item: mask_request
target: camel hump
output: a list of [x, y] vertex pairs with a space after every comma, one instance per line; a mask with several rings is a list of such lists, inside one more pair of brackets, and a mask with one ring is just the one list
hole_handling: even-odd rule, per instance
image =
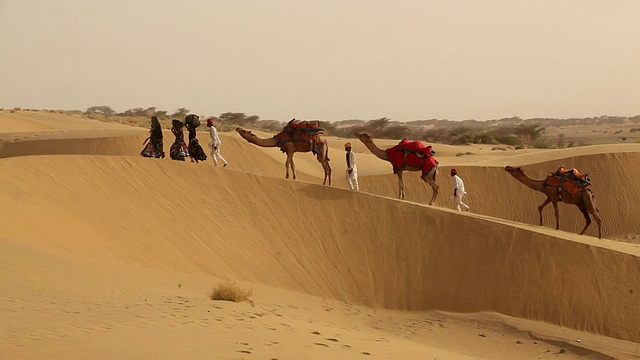
[[302, 121], [293, 119], [288, 122], [284, 129], [286, 133], [287, 132], [300, 132], [311, 133], [316, 134], [324, 132], [320, 127], [319, 121]]
[[396, 146], [397, 150], [409, 153], [414, 153], [420, 157], [429, 157], [436, 153], [432, 150], [432, 146], [428, 145], [424, 145], [421, 141], [409, 141], [404, 139]]

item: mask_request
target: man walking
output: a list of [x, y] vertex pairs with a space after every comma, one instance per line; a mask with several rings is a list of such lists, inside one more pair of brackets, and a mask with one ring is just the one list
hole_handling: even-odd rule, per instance
[[454, 189], [454, 208], [459, 211], [463, 211], [462, 208], [464, 208], [464, 211], [469, 211], [469, 206], [462, 201], [463, 196], [468, 193], [466, 193], [463, 180], [457, 175], [457, 169], [451, 169], [450, 173], [453, 181]]
[[207, 126], [209, 130], [211, 141], [209, 144], [211, 151], [211, 156], [215, 166], [218, 166], [218, 158], [222, 161], [224, 167], [228, 166], [228, 162], [224, 159], [220, 153], [221, 140], [218, 135], [217, 129], [214, 126], [214, 118], [207, 118]]
[[351, 190], [359, 191], [358, 176], [357, 171], [356, 158], [355, 153], [351, 151], [351, 143], [348, 141], [345, 145], [347, 167], [345, 177], [348, 183], [350, 191]]

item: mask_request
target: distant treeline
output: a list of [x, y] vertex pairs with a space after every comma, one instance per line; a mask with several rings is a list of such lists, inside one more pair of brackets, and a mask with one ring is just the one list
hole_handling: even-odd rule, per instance
[[[385, 117], [372, 120], [352, 119], [332, 122], [319, 120], [325, 134], [339, 137], [350, 138], [356, 132], [367, 132], [376, 138], [420, 140], [431, 143], [464, 144], [470, 143], [481, 144], [502, 144], [517, 147], [534, 147], [541, 148], [568, 147], [580, 145], [561, 136], [556, 139], [545, 138], [545, 129], [553, 127], [620, 125], [629, 123], [636, 124], [640, 123], [640, 115], [631, 117], [605, 116], [582, 118], [559, 119], [555, 118], [538, 118], [524, 119], [517, 117], [504, 118], [483, 121], [475, 120], [458, 121], [434, 119], [403, 122], [393, 121]], [[258, 115], [248, 115], [244, 113], [227, 112], [213, 117], [222, 121], [218, 123], [220, 131], [229, 131], [238, 126], [274, 132], [281, 131], [287, 121], [261, 119]], [[160, 120], [174, 119], [183, 119], [191, 111], [187, 108], [180, 108], [172, 113], [152, 107], [131, 109], [118, 113], [108, 106], [92, 106], [85, 111], [86, 115], [101, 115], [107, 117], [140, 117], [149, 118], [156, 115]]]

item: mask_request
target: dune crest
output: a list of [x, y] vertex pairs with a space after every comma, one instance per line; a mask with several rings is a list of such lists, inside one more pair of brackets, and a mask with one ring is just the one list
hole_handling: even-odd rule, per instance
[[[433, 207], [424, 204], [432, 194], [416, 173], [406, 175], [408, 201], [397, 200], [397, 179], [380, 159], [358, 152], [361, 177], [361, 193], [346, 191], [346, 182], [337, 175], [333, 186], [321, 186], [322, 170], [312, 155], [297, 157], [298, 181], [284, 180], [283, 154], [277, 149], [259, 149], [232, 133], [221, 134], [229, 167], [139, 157], [147, 130], [136, 128], [82, 128], [71, 121], [62, 127], [7, 129], [0, 135], [0, 255], [3, 323], [0, 327], [0, 345], [11, 358], [52, 358], [57, 348], [74, 358], [103, 357], [198, 358], [215, 352], [225, 358], [259, 357], [285, 359], [375, 358], [417, 358], [423, 356], [452, 359], [511, 358], [515, 352], [533, 357], [562, 355], [567, 358], [639, 358], [640, 246], [628, 243], [637, 241], [640, 193], [628, 171], [640, 160], [634, 146], [598, 148], [597, 155], [576, 151], [478, 156], [475, 163], [442, 153], [440, 173], [455, 166], [465, 181], [473, 214], [450, 211], [451, 180], [445, 175], [438, 178], [441, 194]], [[542, 178], [559, 164], [590, 171], [606, 238], [625, 238], [626, 242], [595, 238], [593, 227], [583, 237], [573, 233], [583, 227], [583, 218], [575, 208], [560, 205], [561, 232], [553, 230], [553, 211], [545, 212], [545, 227], [537, 227], [537, 208], [544, 196], [525, 187], [503, 171], [505, 165], [521, 165], [530, 176]], [[240, 282], [255, 304], [211, 301], [213, 285], [228, 280]], [[346, 168], [337, 149], [343, 139], [329, 139], [334, 174], [341, 174]], [[169, 339], [179, 339], [190, 347], [176, 347]]]

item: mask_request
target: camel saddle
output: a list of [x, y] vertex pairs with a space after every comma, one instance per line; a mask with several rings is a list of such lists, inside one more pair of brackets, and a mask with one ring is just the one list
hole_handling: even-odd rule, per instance
[[422, 177], [426, 176], [431, 170], [440, 163], [432, 156], [435, 154], [431, 146], [426, 146], [419, 141], [408, 141], [407, 139], [403, 139], [399, 144], [386, 150], [388, 156], [393, 168], [394, 174], [406, 166], [414, 167], [422, 169]]
[[282, 151], [282, 145], [288, 142], [309, 143], [312, 147], [313, 154], [316, 155], [320, 144], [326, 142], [326, 140], [321, 140], [320, 137], [324, 130], [319, 127], [319, 121], [299, 121], [294, 118], [288, 122], [282, 131], [274, 136], [278, 145]]
[[546, 180], [546, 184], [550, 186], [556, 186], [559, 190], [563, 189], [570, 193], [572, 197], [591, 186], [591, 184], [588, 172], [581, 174], [576, 168], [566, 169], [562, 166], [555, 171], [549, 174]]
[[285, 126], [284, 130], [285, 132], [294, 133], [298, 132], [314, 134], [318, 134], [323, 133], [324, 130], [319, 127], [319, 121], [301, 121], [294, 118], [288, 122]]

